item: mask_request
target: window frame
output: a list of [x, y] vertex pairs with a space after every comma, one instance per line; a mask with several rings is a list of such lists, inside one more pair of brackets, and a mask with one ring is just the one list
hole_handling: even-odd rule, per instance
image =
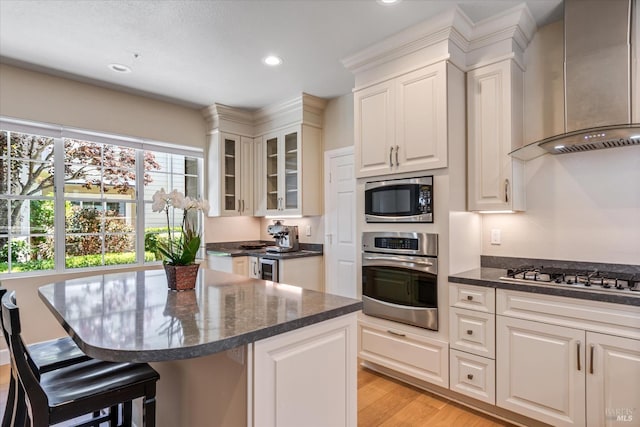
[[[96, 143], [117, 145], [135, 149], [135, 171], [136, 175], [135, 196], [131, 201], [135, 206], [135, 228], [144, 232], [135, 232], [136, 263], [76, 268], [65, 267], [66, 240], [65, 219], [65, 201], [74, 197], [65, 198], [64, 189], [65, 173], [56, 173], [54, 177], [54, 201], [55, 205], [54, 226], [54, 269], [1, 273], [0, 279], [84, 272], [138, 268], [158, 264], [162, 261], [145, 262], [145, 227], [144, 152], [149, 151], [158, 153], [178, 155], [196, 159], [198, 172], [197, 177], [198, 191], [202, 197], [204, 193], [204, 150], [200, 148], [122, 135], [112, 134], [57, 125], [23, 120], [0, 116], [0, 130], [54, 138], [54, 171], [64, 171], [64, 142], [66, 138], [82, 140]], [[200, 224], [203, 235], [201, 250], [204, 245], [204, 224]], [[185, 169], [184, 177], [192, 177], [192, 174], [187, 174]], [[8, 200], [16, 199], [8, 193]], [[200, 216], [200, 220], [204, 223], [204, 216]]]

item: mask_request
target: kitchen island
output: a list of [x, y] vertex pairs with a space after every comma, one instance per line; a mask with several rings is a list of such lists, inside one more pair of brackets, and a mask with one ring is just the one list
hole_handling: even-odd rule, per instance
[[157, 418], [159, 426], [189, 425], [193, 427], [219, 425], [283, 426], [290, 425], [356, 425], [356, 313], [361, 307], [360, 301], [284, 285], [200, 268], [196, 290], [177, 292], [168, 291], [163, 270], [108, 274], [59, 282], [39, 288], [40, 297], [80, 348], [92, 357], [113, 361], [150, 362], [160, 374], [157, 397]]

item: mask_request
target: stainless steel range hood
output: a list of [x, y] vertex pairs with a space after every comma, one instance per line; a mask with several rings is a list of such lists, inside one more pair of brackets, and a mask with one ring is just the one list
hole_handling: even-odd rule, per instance
[[560, 154], [634, 145], [640, 145], [640, 123], [633, 122], [633, 103], [640, 104], [638, 92], [637, 46], [632, 46], [632, 40], [637, 40], [637, 0], [564, 0], [565, 61], [564, 66], [565, 133], [535, 142], [510, 153], [511, 156], [523, 160], [529, 160], [546, 153]]

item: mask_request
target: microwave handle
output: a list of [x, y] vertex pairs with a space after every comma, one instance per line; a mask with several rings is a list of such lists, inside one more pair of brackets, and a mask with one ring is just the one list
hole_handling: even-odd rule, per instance
[[418, 257], [413, 257], [410, 259], [400, 257], [388, 256], [373, 255], [367, 255], [362, 258], [365, 260], [378, 260], [383, 261], [404, 262], [408, 262], [421, 265], [430, 266], [434, 265], [432, 262], [416, 259]]

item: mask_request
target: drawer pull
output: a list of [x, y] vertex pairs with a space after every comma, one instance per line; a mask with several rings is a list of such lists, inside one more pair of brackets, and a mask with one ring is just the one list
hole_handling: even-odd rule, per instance
[[468, 301], [472, 301], [473, 300], [473, 296], [472, 295], [468, 295], [467, 298]]
[[472, 330], [468, 330], [466, 331], [468, 335], [472, 335], [473, 333], [473, 331]]
[[470, 380], [474, 379], [473, 378], [473, 374], [467, 374], [467, 378]]
[[387, 330], [387, 332], [393, 335], [401, 337], [406, 337], [406, 335], [402, 333], [391, 331], [393, 330]]

